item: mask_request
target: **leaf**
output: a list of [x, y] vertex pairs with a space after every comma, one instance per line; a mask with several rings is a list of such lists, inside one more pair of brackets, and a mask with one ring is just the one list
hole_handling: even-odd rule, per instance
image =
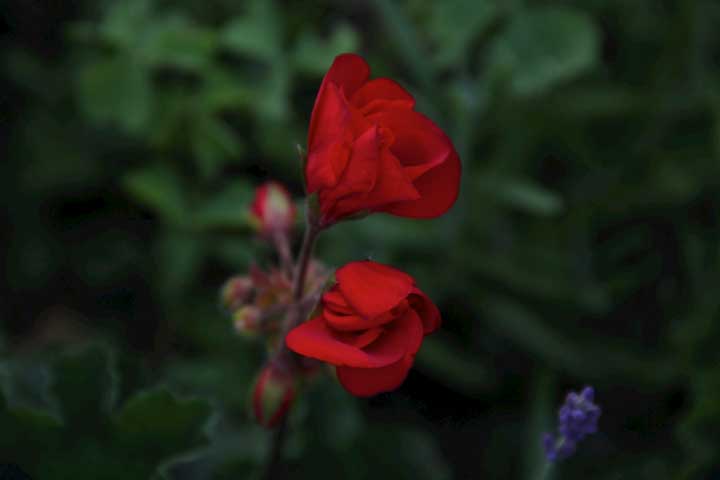
[[213, 411], [207, 402], [197, 399], [181, 399], [176, 397], [163, 387], [137, 393], [127, 401], [115, 417], [113, 422], [120, 442], [128, 448], [134, 450], [139, 457], [165, 459], [172, 454], [181, 453], [205, 445], [207, 440], [205, 431]]
[[61, 356], [53, 369], [52, 391], [57, 399], [64, 423], [80, 431], [87, 429], [95, 430], [103, 427], [98, 420], [107, 416], [113, 407], [116, 393], [116, 375], [107, 349], [97, 344], [78, 351], [67, 353]]
[[252, 186], [244, 180], [238, 180], [211, 197], [196, 210], [193, 220], [194, 228], [203, 229], [226, 228], [247, 228], [248, 224], [248, 209], [254, 193]]
[[560, 196], [532, 182], [516, 178], [501, 178], [484, 176], [478, 179], [478, 190], [482, 193], [490, 194], [497, 200], [510, 206], [536, 215], [549, 216], [559, 214], [564, 209], [564, 202]]
[[122, 2], [110, 2], [110, 6], [103, 17], [98, 29], [101, 37], [116, 47], [120, 47], [127, 49], [137, 44], [142, 37], [137, 34], [144, 30], [152, 20], [152, 15], [151, 6], [149, 0], [127, 0]]
[[510, 87], [515, 94], [522, 96], [539, 94], [577, 76], [593, 67], [599, 59], [600, 35], [592, 21], [587, 15], [569, 8], [548, 7], [520, 11], [502, 33], [495, 41], [491, 49], [491, 68], [498, 72], [507, 72], [510, 76]]
[[222, 167], [230, 161], [237, 160], [242, 150], [242, 144], [231, 128], [226, 125], [222, 120], [210, 115], [202, 115], [194, 124], [192, 132], [192, 147], [196, 162], [202, 176], [207, 179], [213, 178], [220, 172]]
[[175, 14], [152, 23], [143, 41], [143, 48], [141, 52], [145, 61], [154, 66], [169, 66], [192, 71], [201, 71], [211, 66], [218, 43], [217, 36], [213, 30], [199, 27], [183, 16]]
[[[290, 79], [290, 72], [287, 65], [283, 61], [274, 65], [272, 69], [259, 88], [258, 93], [264, 101], [256, 102], [254, 106], [257, 114], [261, 121], [280, 124], [287, 119], [290, 110], [289, 101]], [[277, 141], [275, 137], [271, 140]]]
[[554, 387], [556, 383], [554, 375], [547, 371], [541, 370], [535, 373], [532, 383], [531, 402], [529, 408], [529, 419], [527, 431], [527, 444], [525, 448], [525, 456], [524, 460], [525, 476], [526, 480], [533, 480], [541, 478], [545, 480], [552, 480], [554, 471], [549, 470], [550, 466], [546, 460], [542, 445], [542, 437], [545, 432], [552, 432], [554, 428], [553, 421], [554, 406], [552, 403]]
[[279, 10], [273, 0], [250, 0], [247, 14], [233, 19], [223, 28], [221, 36], [221, 44], [232, 51], [271, 63], [277, 60], [282, 53], [281, 42], [281, 29], [276, 14]]
[[149, 72], [132, 57], [120, 56], [100, 59], [82, 66], [78, 74], [76, 96], [80, 109], [91, 121], [101, 124], [109, 124], [118, 126], [130, 133], [140, 133], [149, 122], [153, 99], [152, 95]]
[[177, 225], [185, 223], [186, 213], [186, 205], [184, 189], [181, 178], [174, 170], [167, 166], [159, 164], [155, 164], [132, 171], [125, 176], [122, 182], [125, 189], [133, 199], [150, 209], [166, 222]]
[[173, 302], [173, 297], [182, 294], [183, 290], [191, 283], [206, 254], [205, 245], [197, 235], [191, 232], [176, 230], [170, 230], [158, 239], [155, 248], [155, 256], [157, 263], [157, 274], [156, 285], [166, 301]]
[[352, 27], [346, 24], [339, 24], [327, 39], [322, 39], [312, 31], [306, 30], [297, 41], [293, 57], [294, 63], [298, 71], [310, 74], [321, 76], [325, 73], [337, 55], [344, 53], [357, 51], [359, 43], [359, 35]]
[[117, 381], [114, 365], [109, 352], [101, 345], [93, 345], [61, 355], [52, 368], [54, 394], [63, 416], [62, 423], [47, 410], [39, 410], [23, 404], [10, 405], [6, 400], [7, 385], [19, 383], [17, 379], [9, 378], [16, 373], [0, 365], [0, 421], [3, 430], [0, 436], [0, 452], [19, 464], [35, 478], [101, 478], [111, 480], [122, 480], [128, 478], [149, 478], [158, 473], [162, 475], [171, 464], [171, 457], [205, 444], [207, 440], [205, 431], [212, 413], [209, 403], [196, 399], [179, 399], [160, 388], [135, 394], [118, 413], [112, 413]]
[[[524, 348], [551, 364], [588, 381], [610, 377], [616, 378], [621, 377], [652, 385], [666, 385], [678, 376], [681, 368], [672, 361], [652, 354], [640, 355], [611, 341], [611, 339], [594, 337], [592, 341], [584, 341], [570, 340], [576, 337], [566, 333], [560, 333], [545, 323], [533, 313], [516, 303], [496, 295], [477, 306], [488, 313], [485, 318], [491, 328], [516, 342]], [[604, 362], [596, 362], [597, 358], [602, 358]]]
[[424, 51], [416, 29], [404, 12], [397, 3], [384, 0], [374, 0], [373, 3], [383, 23], [387, 38], [395, 47], [400, 58], [412, 72], [415, 78], [427, 88], [432, 84], [434, 73]]
[[434, 57], [434, 61], [440, 68], [447, 68], [462, 62], [467, 53], [472, 41], [485, 31], [498, 17], [501, 11], [495, 0], [449, 0], [444, 2], [434, 2], [429, 5], [428, 33], [437, 47]]

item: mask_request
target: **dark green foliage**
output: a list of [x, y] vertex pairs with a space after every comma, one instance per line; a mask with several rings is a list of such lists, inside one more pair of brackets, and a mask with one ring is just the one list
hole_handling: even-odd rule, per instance
[[[74, 2], [8, 2], [3, 7], [0, 71], [3, 94], [0, 235], [2, 249], [0, 462], [15, 461], [36, 478], [145, 478], [162, 473], [182, 479], [260, 478], [270, 435], [248, 422], [247, 392], [264, 358], [263, 346], [235, 337], [229, 320], [217, 306], [218, 288], [229, 275], [271, 261], [271, 250], [252, 237], [245, 214], [255, 185], [270, 177], [283, 181], [299, 197], [303, 190], [296, 144], [304, 146], [308, 120], [321, 77], [337, 52], [356, 51], [366, 56], [376, 76], [394, 77], [417, 97], [419, 108], [447, 131], [462, 157], [464, 172], [461, 196], [449, 215], [429, 222], [374, 216], [342, 224], [322, 235], [316, 253], [331, 266], [367, 257], [407, 270], [441, 307], [444, 330], [426, 341], [402, 390], [367, 402], [352, 399], [330, 380], [309, 385], [294, 410], [286, 466], [287, 478], [536, 478], [543, 467], [538, 442], [567, 389], [593, 383], [603, 410], [599, 434], [586, 441], [578, 454], [553, 472], [554, 479], [704, 479], [717, 474], [720, 463], [720, 297], [713, 290], [720, 282], [720, 69], [720, 8], [714, 0], [677, 2], [648, 0], [490, 0], [319, 2], [247, 0], [87, 0]], [[120, 353], [111, 360], [101, 349], [47, 358], [46, 347], [90, 339], [108, 339]], [[211, 410], [203, 400], [182, 400], [164, 389], [137, 390], [160, 382], [184, 394], [211, 398], [222, 411], [209, 444], [203, 436]]]
[[206, 433], [212, 411], [210, 405], [205, 401], [193, 399], [180, 399], [163, 388], [141, 391], [133, 395], [120, 407], [116, 407], [117, 377], [118, 373], [107, 351], [98, 347], [91, 347], [78, 352], [60, 355], [50, 371], [51, 381], [47, 399], [55, 408], [41, 409], [21, 403], [15, 387], [22, 379], [14, 378], [9, 367], [4, 368], [1, 418], [3, 427], [0, 446], [3, 457], [19, 464], [34, 478], [148, 478], [163, 473], [165, 466], [172, 458], [208, 444]]

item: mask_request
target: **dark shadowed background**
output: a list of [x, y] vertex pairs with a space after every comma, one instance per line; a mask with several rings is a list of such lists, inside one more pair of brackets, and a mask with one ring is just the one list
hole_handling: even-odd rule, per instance
[[603, 413], [598, 434], [584, 442], [577, 455], [550, 472], [557, 479], [711, 479], [720, 474], [720, 57], [720, 5], [715, 1], [604, 0], [292, 1], [246, 0], [4, 0], [0, 9], [0, 267], [0, 462], [16, 462], [36, 479], [259, 478], [269, 435], [248, 419], [246, 394], [263, 358], [262, 346], [236, 336], [216, 300], [222, 282], [254, 261], [267, 266], [272, 252], [250, 233], [245, 212], [255, 186], [270, 177], [286, 183], [299, 200], [303, 190], [295, 144], [303, 144], [315, 93], [335, 54], [350, 51], [365, 55], [375, 75], [395, 78], [416, 96], [419, 108], [447, 131], [462, 157], [464, 172], [461, 195], [450, 214], [430, 222], [379, 216], [338, 225], [321, 238], [317, 254], [331, 266], [367, 257], [406, 269], [439, 305], [445, 319], [441, 332], [428, 338], [407, 381], [398, 391], [365, 401], [352, 398], [329, 378], [310, 386], [293, 411], [284, 476], [299, 479], [539, 479], [544, 463], [539, 444], [567, 390], [594, 384]]

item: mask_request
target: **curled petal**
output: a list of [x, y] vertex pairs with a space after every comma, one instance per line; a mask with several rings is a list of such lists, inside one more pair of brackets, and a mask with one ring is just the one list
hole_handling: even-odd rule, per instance
[[434, 218], [440, 216], [450, 209], [458, 197], [461, 171], [461, 165], [457, 153], [453, 150], [448, 158], [438, 166], [425, 173], [414, 181], [414, 185], [420, 194], [420, 199], [395, 203], [382, 208], [382, 211], [399, 216], [413, 218]]
[[408, 275], [391, 267], [370, 261], [358, 261], [349, 263], [336, 271], [336, 278], [340, 291], [347, 302], [357, 312], [365, 318], [373, 318], [395, 307], [411, 293], [415, 281]]
[[324, 78], [317, 95], [311, 118], [308, 135], [308, 147], [310, 151], [316, 148], [324, 139], [331, 138], [343, 130], [348, 131], [348, 124], [351, 120], [347, 101], [368, 79], [370, 72], [369, 67], [362, 57], [352, 54], [344, 54], [336, 58]]
[[346, 314], [337, 312], [327, 307], [323, 313], [325, 319], [330, 327], [339, 331], [359, 331], [384, 325], [394, 320], [403, 314], [409, 307], [407, 300], [400, 300], [402, 301], [390, 310], [374, 317], [368, 318], [360, 316], [354, 313]]
[[347, 391], [354, 395], [362, 397], [369, 397], [377, 394], [394, 390], [400, 386], [404, 381], [413, 363], [413, 356], [406, 356], [397, 362], [386, 367], [371, 369], [365, 368], [343, 367], [337, 367], [336, 371], [339, 381]]
[[385, 339], [387, 335], [383, 334], [381, 339], [384, 342], [375, 341], [373, 345], [378, 345], [370, 352], [344, 342], [342, 337], [338, 335], [327, 326], [321, 315], [300, 325], [289, 332], [285, 340], [288, 348], [301, 355], [330, 363], [337, 366], [350, 366], [368, 368], [377, 368], [391, 364], [402, 358], [406, 351], [407, 341], [395, 335]]
[[368, 115], [385, 109], [392, 108], [412, 109], [415, 104], [414, 98], [401, 86], [396, 82], [387, 78], [377, 78], [366, 83], [359, 89], [354, 94], [350, 99], [351, 103], [360, 110], [363, 114]]
[[425, 335], [430, 334], [441, 326], [441, 318], [440, 313], [437, 307], [429, 298], [425, 293], [416, 288], [414, 288], [409, 298], [409, 301], [412, 308], [418, 315], [422, 322]]

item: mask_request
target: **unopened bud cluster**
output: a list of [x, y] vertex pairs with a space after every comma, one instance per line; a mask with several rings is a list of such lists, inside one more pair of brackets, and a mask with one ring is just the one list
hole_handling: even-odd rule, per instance
[[[291, 242], [296, 213], [296, 209], [288, 190], [277, 182], [269, 182], [257, 188], [255, 198], [249, 209], [250, 224], [257, 231], [259, 240], [276, 249], [278, 263], [265, 269], [254, 264], [245, 272], [233, 276], [226, 281], [220, 292], [220, 302], [230, 316], [235, 333], [247, 338], [263, 340], [268, 348], [270, 359], [259, 373], [253, 386], [251, 398], [251, 413], [259, 424], [269, 428], [276, 426], [287, 412], [292, 404], [301, 381], [317, 371], [317, 362], [307, 359], [278, 354], [283, 339], [281, 333], [290, 311], [298, 305], [293, 296], [293, 280], [296, 273], [291, 256]], [[319, 292], [327, 280], [327, 270], [322, 264], [314, 260], [309, 260], [304, 279], [304, 292]], [[309, 300], [314, 298], [311, 294]]]

